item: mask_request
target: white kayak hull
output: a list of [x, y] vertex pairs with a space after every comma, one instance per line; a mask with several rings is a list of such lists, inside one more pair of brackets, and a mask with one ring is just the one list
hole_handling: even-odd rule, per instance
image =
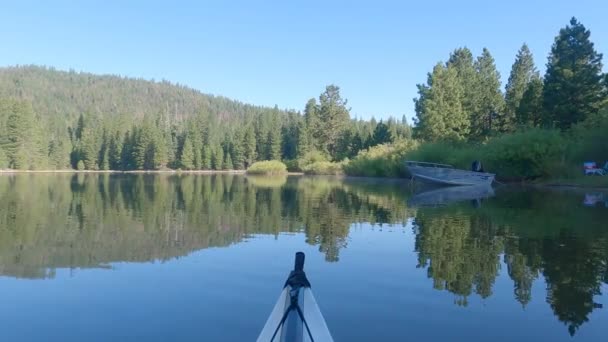
[[[310, 285], [302, 269], [304, 257], [301, 252], [301, 263], [300, 268], [296, 259], [296, 266], [292, 272], [275, 305], [268, 319], [257, 340], [259, 342], [334, 342], [325, 321], [311, 290]], [[292, 277], [295, 273], [296, 277]], [[298, 269], [300, 273], [296, 272]]]

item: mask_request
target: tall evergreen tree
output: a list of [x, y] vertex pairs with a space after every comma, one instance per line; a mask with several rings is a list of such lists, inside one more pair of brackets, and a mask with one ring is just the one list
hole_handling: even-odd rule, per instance
[[[148, 166], [146, 162], [149, 145], [151, 144], [151, 134], [149, 125], [144, 125], [141, 127], [135, 127], [133, 130], [133, 140], [132, 155], [132, 159], [134, 163], [134, 168], [140, 170], [144, 169]], [[85, 166], [87, 165], [85, 160]]]
[[308, 131], [306, 122], [302, 120], [298, 122], [297, 129], [297, 141], [296, 154], [297, 158], [301, 158], [310, 151], [310, 145], [309, 138], [310, 136]]
[[537, 127], [541, 125], [543, 121], [542, 117], [543, 113], [543, 83], [540, 77], [534, 77], [529, 83], [523, 95], [516, 112], [516, 120], [517, 124], [522, 126]]
[[234, 169], [240, 170], [244, 168], [244, 153], [243, 144], [244, 136], [240, 128], [235, 131], [231, 141], [230, 148], [232, 156], [232, 161]]
[[594, 48], [594, 44], [590, 41], [590, 31], [573, 17], [569, 25], [559, 31], [559, 35], [556, 37], [549, 56], [543, 91], [543, 105], [545, 113], [545, 125], [551, 126], [555, 125], [562, 129], [567, 129], [573, 124], [584, 120], [589, 117], [597, 114], [606, 99], [606, 86], [602, 72], [602, 54], [597, 53]]
[[9, 163], [8, 158], [1, 145], [0, 147], [0, 170], [4, 169], [9, 167]]
[[505, 106], [503, 127], [505, 130], [512, 131], [518, 121], [516, 117], [520, 103], [531, 81], [538, 78], [538, 72], [535, 67], [532, 54], [526, 44], [524, 43], [518, 52], [509, 77], [506, 87], [505, 100]]
[[133, 147], [134, 143], [133, 134], [127, 131], [124, 135], [122, 146], [121, 157], [121, 164], [124, 170], [131, 170], [135, 168], [133, 158]]
[[102, 134], [101, 146], [100, 150], [98, 154], [98, 159], [97, 164], [99, 165], [99, 169], [104, 170], [108, 170], [110, 169], [109, 160], [109, 140], [107, 131], [104, 128], [103, 136]]
[[462, 108], [467, 115], [472, 117], [474, 113], [479, 112], [479, 94], [478, 89], [479, 87], [478, 74], [476, 70], [473, 55], [470, 49], [463, 47], [455, 50], [451, 53], [447, 65], [452, 67], [456, 70], [459, 82], [460, 82], [463, 90], [462, 93]]
[[204, 145], [201, 154], [202, 163], [201, 165], [201, 169], [206, 170], [211, 170], [212, 168], [212, 160], [211, 162], [212, 156], [211, 147], [207, 145]]
[[233, 170], [234, 168], [234, 167], [231, 155], [229, 151], [228, 150], [225, 154], [223, 166], [223, 170]]
[[307, 131], [309, 135], [307, 138], [309, 144], [317, 149], [321, 149], [320, 142], [322, 138], [322, 133], [323, 127], [319, 113], [319, 108], [317, 104], [316, 99], [310, 98], [306, 104], [304, 111], [304, 116], [306, 124]]
[[299, 123], [304, 122], [303, 118], [297, 113], [291, 111], [284, 122], [281, 135], [282, 135], [282, 159], [289, 160], [293, 160], [297, 158], [297, 148], [299, 136]]
[[389, 130], [389, 126], [383, 122], [381, 120], [374, 131], [373, 140], [375, 145], [387, 143], [393, 141], [392, 135], [390, 131]]
[[98, 158], [101, 145], [100, 140], [98, 138], [93, 124], [91, 127], [85, 126], [82, 132], [80, 143], [81, 143], [81, 152], [80, 154], [86, 170], [98, 170]]
[[180, 158], [180, 164], [183, 169], [189, 170], [194, 169], [195, 165], [194, 164], [194, 151], [192, 143], [188, 135], [186, 137], [184, 141], [182, 150]]
[[319, 112], [319, 116], [323, 125], [321, 137], [322, 148], [327, 152], [335, 159], [337, 155], [338, 141], [340, 136], [343, 132], [350, 118], [346, 99], [342, 99], [339, 87], [334, 85], [329, 85], [319, 98], [320, 105]]
[[494, 59], [486, 48], [484, 48], [481, 55], [476, 60], [475, 67], [477, 72], [478, 88], [478, 107], [476, 112], [472, 113], [471, 122], [471, 138], [479, 140], [484, 138], [497, 131], [504, 131], [505, 120], [503, 119], [504, 107], [504, 98], [501, 92], [500, 75], [496, 68]]
[[223, 168], [224, 162], [224, 152], [222, 146], [218, 144], [214, 146], [213, 145], [211, 157], [212, 167], [213, 170], [220, 170]]
[[269, 131], [268, 136], [267, 144], [269, 150], [268, 155], [268, 159], [273, 160], [281, 160], [281, 130], [275, 127]]
[[270, 120], [267, 115], [259, 115], [255, 123], [255, 134], [256, 150], [256, 154], [259, 160], [266, 160], [270, 159], [270, 147], [268, 143], [269, 141]]
[[120, 132], [117, 131], [113, 133], [115, 134], [111, 134], [110, 139], [108, 155], [110, 169], [115, 170], [123, 170], [122, 159], [122, 147], [123, 141], [122, 141]]
[[44, 133], [31, 107], [28, 103], [16, 101], [8, 101], [2, 105], [2, 109], [8, 112], [5, 129], [4, 137], [0, 138], [1, 147], [8, 162], [8, 167], [14, 169], [35, 169], [47, 164], [48, 158], [48, 153], [44, 151], [49, 148], [45, 143]]
[[417, 120], [416, 135], [420, 138], [431, 141], [446, 140], [465, 140], [469, 133], [470, 122], [468, 115], [464, 112], [461, 101], [463, 96], [462, 84], [458, 79], [458, 75], [456, 69], [451, 66], [446, 67], [440, 63], [434, 67], [433, 72], [429, 74], [427, 84], [418, 86], [419, 97], [414, 100], [415, 104]]
[[249, 124], [246, 129], [243, 142], [244, 167], [244, 168], [248, 168], [250, 166], [255, 162], [257, 157], [256, 152], [256, 136], [255, 131], [253, 125]]

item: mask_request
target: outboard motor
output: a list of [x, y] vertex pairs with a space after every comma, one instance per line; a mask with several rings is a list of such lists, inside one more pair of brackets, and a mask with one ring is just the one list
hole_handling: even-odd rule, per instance
[[484, 172], [483, 166], [481, 162], [476, 160], [472, 163], [472, 167], [471, 168], [473, 172]]

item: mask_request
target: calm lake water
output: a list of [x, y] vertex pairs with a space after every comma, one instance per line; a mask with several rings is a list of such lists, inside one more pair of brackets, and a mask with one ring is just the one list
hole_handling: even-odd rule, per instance
[[603, 193], [501, 188], [490, 198], [434, 205], [432, 198], [455, 196], [442, 194], [413, 196], [407, 183], [391, 181], [345, 180], [318, 177], [252, 178], [235, 175], [116, 175], [25, 174], [0, 176], [0, 341], [254, 341], [273, 306], [292, 264], [295, 251], [307, 252], [306, 270], [319, 304], [336, 341], [604, 341], [608, 339], [608, 263], [608, 195]]

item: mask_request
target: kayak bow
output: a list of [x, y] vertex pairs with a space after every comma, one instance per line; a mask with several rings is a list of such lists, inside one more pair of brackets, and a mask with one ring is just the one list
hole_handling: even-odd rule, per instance
[[286, 282], [277, 302], [257, 340], [259, 342], [316, 342], [331, 342], [333, 340], [322, 315], [312, 293], [309, 282], [303, 270], [305, 256], [303, 252], [296, 253], [294, 270], [290, 274]]

